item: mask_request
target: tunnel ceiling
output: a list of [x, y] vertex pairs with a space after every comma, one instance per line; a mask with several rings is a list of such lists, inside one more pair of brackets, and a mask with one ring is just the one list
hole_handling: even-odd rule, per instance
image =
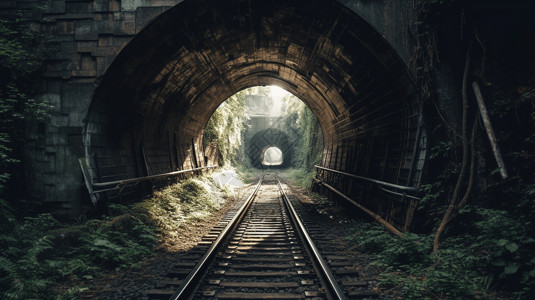
[[[415, 121], [419, 113], [418, 102], [405, 66], [395, 52], [373, 28], [353, 12], [336, 1], [229, 1], [187, 0], [170, 9], [150, 23], [122, 50], [101, 80], [96, 90], [86, 119], [85, 136], [86, 155], [104, 155], [115, 153], [125, 156], [137, 156], [132, 145], [142, 144], [165, 157], [171, 144], [176, 144], [185, 149], [189, 143], [201, 143], [204, 127], [213, 112], [228, 97], [245, 88], [261, 85], [277, 85], [291, 92], [306, 103], [319, 120], [324, 136], [324, 165], [350, 170], [373, 177], [392, 177], [391, 181], [397, 181], [405, 158], [409, 157], [414, 145]], [[337, 152], [342, 146], [354, 152], [342, 161]], [[168, 164], [176, 169], [184, 165], [179, 158], [171, 158]], [[391, 168], [391, 173], [373, 174], [374, 167]], [[375, 161], [359, 167], [359, 162]], [[390, 150], [381, 152], [387, 142]], [[381, 159], [373, 160], [374, 155], [382, 155]]]

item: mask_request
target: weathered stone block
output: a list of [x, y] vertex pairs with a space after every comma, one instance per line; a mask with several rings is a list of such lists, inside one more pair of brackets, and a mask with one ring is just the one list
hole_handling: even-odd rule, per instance
[[63, 35], [66, 34], [71, 35], [75, 33], [75, 24], [73, 21], [69, 20], [57, 20], [53, 29], [54, 34], [59, 34]]
[[15, 0], [5, 0], [0, 2], [0, 8], [16, 8], [17, 4], [17, 1]]
[[52, 21], [61, 20], [70, 20], [74, 21], [77, 20], [81, 20], [85, 19], [90, 20], [94, 19], [95, 14], [89, 13], [90, 12], [86, 13], [63, 13], [65, 14], [49, 17]]
[[107, 0], [94, 0], [93, 11], [98, 12], [102, 12], [109, 11], [109, 1]]
[[71, 76], [71, 72], [69, 71], [45, 71], [43, 77], [48, 78], [56, 78], [69, 79]]
[[96, 58], [97, 64], [97, 76], [100, 76], [104, 74], [107, 70], [109, 66], [113, 61], [115, 57], [116, 56], [106, 56], [102, 57], [98, 57]]
[[69, 121], [69, 117], [66, 115], [51, 115], [50, 118], [49, 123], [53, 126], [59, 127], [68, 126]]
[[46, 185], [45, 186], [45, 196], [43, 200], [45, 202], [57, 201], [56, 200], [56, 188], [55, 184], [48, 184]]
[[99, 37], [98, 42], [98, 46], [109, 47], [109, 46], [113, 46], [114, 40], [114, 36], [110, 34], [100, 34]]
[[121, 11], [135, 11], [138, 7], [143, 6], [149, 6], [151, 1], [149, 0], [122, 0], [121, 3]]
[[109, 0], [109, 11], [120, 11], [121, 9], [121, 0]]
[[63, 134], [58, 134], [54, 133], [52, 134], [50, 133], [46, 135], [45, 140], [46, 145], [53, 146], [64, 146], [68, 145], [67, 140], [67, 136], [66, 136]]
[[76, 22], [75, 36], [75, 40], [98, 40], [98, 32], [96, 29], [95, 23], [91, 20], [82, 20], [84, 21], [80, 21]]
[[98, 47], [92, 52], [93, 56], [97, 57], [110, 56], [115, 56], [116, 53], [118, 53], [118, 49], [114, 47]]
[[78, 113], [85, 113], [90, 101], [93, 92], [94, 86], [92, 83], [65, 83], [63, 87], [62, 96], [62, 102], [63, 112], [67, 114]]
[[83, 1], [72, 1], [66, 0], [65, 7], [65, 11], [68, 13], [85, 13], [93, 11], [93, 0]]
[[51, 107], [49, 110], [50, 113], [60, 113], [61, 111], [61, 99], [60, 94], [56, 93], [46, 93], [39, 96], [40, 100], [46, 103]]
[[71, 76], [74, 77], [96, 77], [96, 70], [75, 70], [71, 71]]
[[65, 69], [65, 62], [61, 60], [54, 60], [52, 61], [47, 61], [46, 64], [46, 71], [52, 72], [61, 71]]
[[165, 7], [140, 7], [140, 8], [136, 10], [135, 21], [136, 32], [138, 32], [151, 20], [162, 13], [169, 8]]
[[77, 41], [76, 44], [77, 52], [80, 53], [92, 53], [97, 47], [97, 41]]
[[[77, 156], [82, 156], [83, 154], [82, 148], [83, 142], [82, 134], [80, 133], [81, 134], [72, 135], [68, 135], [68, 144], [72, 146], [79, 147], [78, 149], [81, 150], [75, 154], [79, 155]], [[80, 131], [81, 133], [81, 128]]]

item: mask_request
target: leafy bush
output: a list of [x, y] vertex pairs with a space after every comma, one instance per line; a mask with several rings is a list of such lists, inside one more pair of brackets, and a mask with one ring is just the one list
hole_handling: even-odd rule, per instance
[[491, 298], [495, 292], [508, 293], [514, 299], [528, 299], [533, 297], [535, 282], [535, 240], [530, 237], [530, 227], [504, 211], [471, 206], [464, 209], [452, 223], [445, 236], [440, 251], [436, 256], [432, 254], [432, 234], [418, 234], [405, 233], [402, 239], [393, 236], [378, 225], [366, 223], [358, 223], [350, 229], [347, 239], [358, 245], [360, 250], [371, 255], [375, 264], [383, 270], [380, 280], [381, 285], [385, 287], [398, 287], [405, 299], [458, 299]]
[[[9, 192], [19, 194], [22, 189], [18, 189], [15, 185], [18, 176], [23, 176], [21, 172], [17, 170], [17, 164], [21, 163], [23, 151], [29, 146], [32, 139], [28, 130], [34, 122], [47, 120], [49, 105], [31, 98], [33, 79], [41, 67], [45, 57], [51, 54], [55, 49], [52, 45], [50, 36], [32, 29], [31, 22], [20, 13], [15, 16], [0, 16], [0, 199], [10, 200], [4, 196]], [[0, 204], [0, 210], [5, 209]], [[11, 178], [12, 184], [7, 183]]]
[[4, 250], [0, 255], [0, 288], [4, 299], [52, 298], [55, 294], [52, 289], [56, 283], [81, 278], [90, 278], [100, 270], [126, 267], [138, 262], [140, 257], [151, 254], [154, 243], [154, 229], [149, 227], [134, 216], [129, 214], [123, 214], [116, 216], [107, 216], [101, 219], [95, 219], [72, 226], [68, 226], [59, 222], [49, 214], [42, 214], [35, 217], [27, 217], [14, 227], [12, 231], [0, 234], [0, 244]]
[[206, 126], [205, 131], [204, 138], [207, 143], [214, 142], [218, 147], [220, 155], [219, 162], [220, 166], [228, 166], [232, 163], [233, 164], [239, 163], [239, 157], [243, 157], [242, 137], [242, 133], [244, 129], [244, 122], [249, 118], [246, 114], [245, 100], [245, 96], [251, 93], [251, 89], [247, 89], [239, 92], [230, 97], [218, 107], [209, 120]]
[[285, 99], [287, 107], [284, 116], [285, 127], [289, 129], [290, 138], [292, 142], [293, 156], [292, 166], [298, 168], [303, 168], [308, 171], [312, 169], [315, 164], [319, 164], [322, 155], [323, 145], [323, 139], [321, 129], [318, 120], [310, 109], [301, 101], [296, 97], [291, 95]]
[[[164, 237], [188, 223], [207, 216], [219, 208], [223, 201], [223, 195], [209, 176], [193, 179], [189, 179], [156, 192], [155, 197], [129, 206], [117, 204], [110, 204], [110, 215], [95, 219], [86, 220], [82, 218], [75, 224], [63, 224], [48, 213], [26, 218], [17, 223], [13, 217], [3, 222], [11, 222], [0, 235], [0, 299], [26, 299], [31, 298], [48, 299], [65, 297], [70, 298], [69, 294], [60, 296], [53, 288], [59, 283], [92, 278], [104, 270], [120, 269], [139, 264], [142, 257], [152, 255], [158, 236]], [[75, 293], [76, 289], [69, 292]]]

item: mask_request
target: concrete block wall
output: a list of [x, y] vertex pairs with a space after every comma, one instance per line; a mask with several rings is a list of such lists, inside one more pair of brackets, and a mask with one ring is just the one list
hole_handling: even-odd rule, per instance
[[106, 71], [122, 48], [152, 19], [182, 1], [178, 0], [58, 0], [36, 1], [15, 0], [0, 2], [0, 9], [3, 14], [12, 14], [21, 9], [34, 18], [45, 31], [51, 32], [57, 45], [57, 52], [47, 60], [41, 86], [36, 97], [52, 106], [50, 111], [51, 117], [45, 129], [45, 137], [29, 155], [29, 160], [26, 166], [33, 201], [42, 203], [51, 210], [61, 215], [76, 215], [87, 202], [87, 195], [77, 158], [84, 157], [82, 130], [94, 91], [99, 79]]

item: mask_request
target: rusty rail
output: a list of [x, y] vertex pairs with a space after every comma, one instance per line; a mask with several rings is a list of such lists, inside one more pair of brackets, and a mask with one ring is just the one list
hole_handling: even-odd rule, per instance
[[277, 179], [282, 199], [289, 212], [289, 215], [296, 229], [303, 238], [304, 245], [308, 248], [312, 259], [318, 264], [318, 267], [322, 273], [317, 275], [323, 276], [328, 288], [334, 299], [338, 299], [342, 300], [347, 299], [342, 288], [340, 286], [332, 273], [330, 268], [313, 241], [304, 224], [293, 205], [290, 201], [279, 179]]
[[253, 192], [249, 196], [239, 209], [232, 219], [231, 219], [217, 238], [211, 245], [209, 249], [199, 261], [194, 268], [182, 282], [178, 289], [175, 292], [169, 299], [171, 300], [186, 299], [191, 295], [199, 282], [202, 278], [203, 272], [207, 267], [211, 259], [216, 255], [217, 251], [223, 243], [224, 241], [245, 215], [248, 209], [251, 205], [262, 183], [265, 174], [265, 172], [258, 182]]

